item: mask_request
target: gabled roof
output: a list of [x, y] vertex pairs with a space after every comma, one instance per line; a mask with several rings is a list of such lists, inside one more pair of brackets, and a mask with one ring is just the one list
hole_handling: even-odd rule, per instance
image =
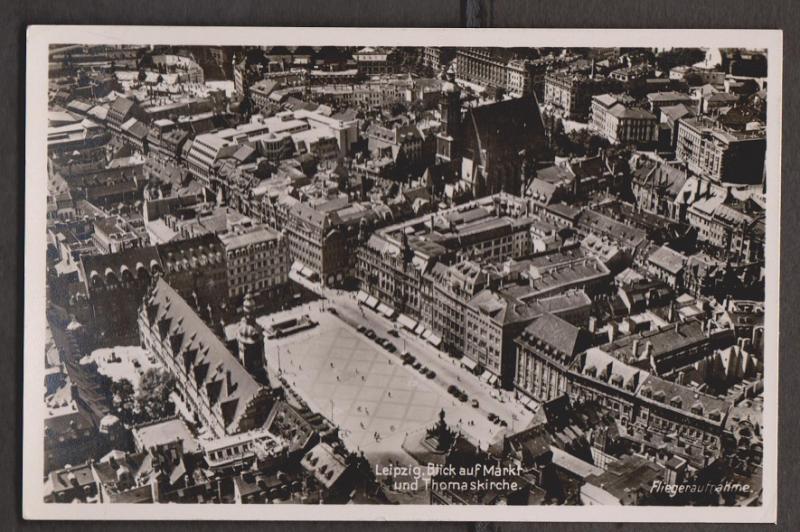
[[124, 117], [130, 111], [134, 104], [134, 102], [124, 97], [117, 97], [113, 102], [110, 107], [109, 111], [113, 114], [118, 114]]
[[163, 278], [159, 278], [154, 288], [146, 297], [143, 310], [151, 327], [155, 327], [160, 335], [170, 340], [170, 344], [180, 363], [186, 370], [191, 385], [198, 390], [197, 397], [206, 403], [228, 434], [240, 432], [240, 424], [253, 403], [265, 395], [268, 389], [261, 385], [245, 369], [237, 359], [191, 307]]

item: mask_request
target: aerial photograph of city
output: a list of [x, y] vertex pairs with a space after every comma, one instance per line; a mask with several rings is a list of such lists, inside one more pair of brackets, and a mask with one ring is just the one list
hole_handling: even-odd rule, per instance
[[43, 503], [660, 506], [763, 506], [765, 355], [765, 319], [767, 172], [767, 48], [506, 47], [105, 45], [65, 42], [48, 46], [46, 123], [46, 279], [44, 368], [33, 397], [42, 409], [43, 470], [29, 473], [42, 485]]

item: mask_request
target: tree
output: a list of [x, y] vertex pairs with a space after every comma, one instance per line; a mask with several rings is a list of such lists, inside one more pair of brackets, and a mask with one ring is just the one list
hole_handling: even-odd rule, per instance
[[128, 379], [123, 378], [118, 381], [113, 382], [111, 386], [111, 390], [115, 397], [117, 403], [124, 406], [134, 398], [135, 391], [132, 384]]
[[676, 66], [687, 65], [692, 65], [704, 60], [706, 54], [704, 50], [699, 48], [673, 48], [673, 49], [661, 52], [656, 58], [656, 63], [659, 69], [663, 71], [667, 71]]
[[140, 380], [139, 389], [136, 400], [140, 411], [151, 419], [157, 419], [173, 415], [176, 407], [169, 397], [174, 388], [175, 383], [174, 378], [168, 371], [157, 368], [150, 368], [143, 373]]

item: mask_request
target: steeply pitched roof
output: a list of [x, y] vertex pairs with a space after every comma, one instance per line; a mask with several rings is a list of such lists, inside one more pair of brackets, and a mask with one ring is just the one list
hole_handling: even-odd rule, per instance
[[185, 367], [191, 384], [200, 391], [196, 396], [205, 401], [229, 435], [241, 431], [240, 424], [250, 408], [252, 403], [269, 391], [252, 377], [236, 358], [190, 306], [162, 277], [146, 298], [144, 311], [151, 327], [156, 327], [161, 336], [168, 339], [181, 365]]

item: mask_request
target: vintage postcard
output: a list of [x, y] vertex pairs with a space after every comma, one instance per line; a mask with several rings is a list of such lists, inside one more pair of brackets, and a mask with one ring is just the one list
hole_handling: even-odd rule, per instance
[[776, 518], [782, 34], [763, 30], [534, 30], [34, 26], [28, 30], [27, 67], [24, 407], [24, 517], [31, 519], [618, 521], [773, 522]]

